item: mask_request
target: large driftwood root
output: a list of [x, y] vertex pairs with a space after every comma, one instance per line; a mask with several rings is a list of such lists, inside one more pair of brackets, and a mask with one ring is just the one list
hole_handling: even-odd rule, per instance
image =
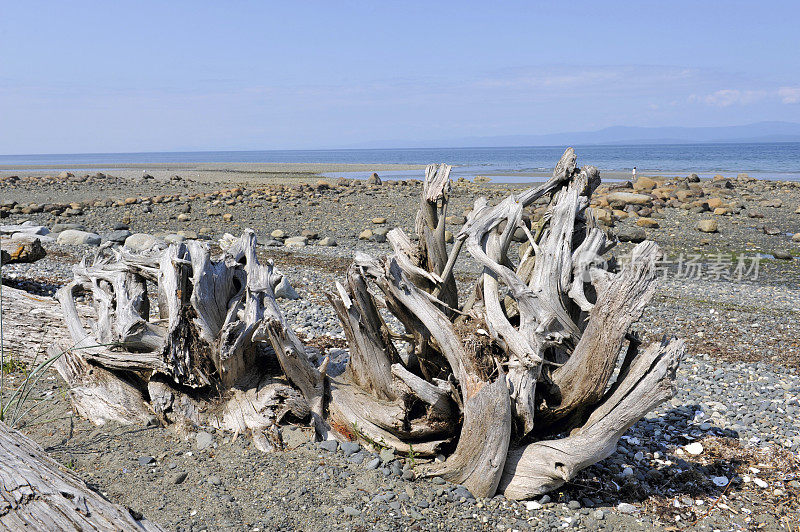
[[161, 531], [160, 527], [105, 499], [91, 489], [74, 474], [66, 470], [46, 454], [36, 443], [0, 422], [0, 530], [72, 530], [113, 532], [120, 531]]
[[[621, 268], [607, 254], [615, 244], [596, 223], [588, 204], [601, 179], [595, 167], [577, 168], [575, 152], [569, 148], [558, 163], [551, 179], [491, 206], [479, 197], [450, 249], [445, 243], [444, 226], [451, 186], [447, 164], [427, 168], [414, 240], [397, 228], [387, 234], [393, 252], [380, 260], [358, 252], [345, 278], [328, 297], [342, 325], [351, 354], [344, 374], [327, 377], [325, 360], [318, 369], [280, 313], [273, 291], [281, 277], [273, 265], [257, 262], [255, 237], [249, 229], [218, 258], [211, 258], [207, 247], [197, 241], [139, 254], [107, 249], [75, 269], [75, 281], [58, 292], [74, 347], [57, 365], [71, 386], [75, 408], [94, 420], [186, 422], [253, 434], [257, 447], [268, 450], [281, 447], [276, 427], [284, 419], [308, 420], [320, 438], [355, 436], [369, 443], [417, 456], [448, 455], [444, 463], [428, 465], [419, 471], [465, 485], [477, 496], [529, 497], [558, 487], [586, 467], [610, 455], [624, 431], [672, 393], [676, 369], [685, 348], [682, 341], [670, 340], [640, 350], [638, 337], [630, 331], [653, 295], [659, 247], [649, 240], [636, 246]], [[462, 302], [453, 272], [462, 249], [481, 267]], [[73, 301], [77, 292], [89, 293], [97, 315], [87, 331]], [[512, 254], [514, 235], [527, 237], [526, 245]], [[155, 283], [157, 299], [147, 292]]]
[[[416, 228], [416, 243], [398, 228], [387, 234], [394, 252], [380, 260], [358, 253], [338, 293], [329, 295], [349, 341], [351, 358], [347, 372], [332, 383], [331, 417], [365, 439], [406, 452], [427, 454], [442, 451], [452, 452], [443, 464], [426, 468], [423, 472], [466, 485], [477, 496], [491, 496], [498, 490], [513, 498], [529, 497], [558, 487], [582, 469], [610, 455], [624, 431], [672, 393], [675, 370], [685, 348], [677, 339], [638, 350], [638, 339], [629, 333], [654, 293], [655, 264], [661, 254], [655, 242], [643, 242], [632, 251], [631, 260], [616, 272], [604, 258], [614, 244], [596, 223], [588, 204], [601, 179], [594, 167], [577, 168], [575, 153], [570, 147], [559, 162], [550, 180], [492, 206], [480, 197], [448, 253], [442, 230], [450, 191], [449, 166], [432, 164], [427, 170]], [[468, 292], [471, 296], [461, 303], [452, 271], [463, 248], [483, 267]], [[521, 230], [527, 237], [527, 248], [515, 262], [510, 252], [513, 236]], [[531, 224], [534, 203], [546, 207]], [[621, 365], [617, 363], [622, 352], [627, 352]]]
[[[86, 260], [74, 268], [74, 281], [57, 292], [72, 342], [55, 344], [49, 349], [50, 356], [57, 357], [56, 368], [70, 386], [70, 398], [77, 411], [98, 425], [110, 420], [126, 423], [160, 422], [182, 426], [211, 426], [236, 432], [251, 432], [257, 447], [266, 451], [282, 446], [275, 427], [284, 419], [310, 420], [323, 438], [328, 436], [323, 418], [325, 377], [309, 360], [300, 341], [286, 325], [273, 293], [283, 276], [271, 262], [261, 265], [256, 256], [256, 237], [249, 229], [219, 257], [212, 258], [207, 244], [195, 241], [137, 254], [109, 248], [101, 249], [91, 262]], [[89, 295], [96, 314], [92, 320], [78, 314], [75, 298], [80, 292]], [[282, 368], [284, 374], [272, 374], [268, 368]]]

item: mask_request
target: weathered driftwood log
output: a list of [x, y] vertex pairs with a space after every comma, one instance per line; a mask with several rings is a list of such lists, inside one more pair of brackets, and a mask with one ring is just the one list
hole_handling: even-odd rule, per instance
[[[57, 303], [51, 297], [36, 295], [4, 284], [1, 289], [2, 301], [4, 344], [5, 356], [30, 364], [36, 361], [42, 362], [51, 343], [71, 342], [69, 331], [65, 328], [63, 314]], [[89, 319], [93, 314], [92, 309], [86, 305], [78, 305], [76, 311], [82, 319]]]
[[[218, 258], [212, 258], [207, 244], [195, 241], [137, 254], [110, 248], [101, 249], [91, 261], [85, 260], [74, 268], [74, 280], [56, 293], [72, 340], [55, 344], [48, 349], [51, 357], [59, 356], [54, 366], [70, 386], [70, 398], [77, 411], [98, 425], [110, 420], [126, 423], [156, 422], [211, 426], [238, 432], [250, 431], [258, 448], [266, 451], [282, 445], [275, 425], [288, 416], [301, 420], [310, 419], [323, 437], [328, 436], [323, 417], [325, 373], [311, 364], [297, 336], [287, 327], [275, 300], [274, 289], [283, 277], [271, 263], [262, 264], [256, 259], [256, 236], [249, 229]], [[74, 300], [79, 293], [88, 294], [95, 311], [93, 319], [82, 319]], [[284, 372], [283, 380], [267, 368], [280, 366]]]
[[125, 508], [110, 502], [92, 490], [74, 474], [61, 466], [46, 454], [36, 443], [0, 422], [0, 530], [46, 530], [119, 531], [159, 531], [163, 529]]
[[[594, 167], [577, 168], [575, 152], [570, 147], [559, 162], [550, 180], [492, 206], [480, 197], [448, 253], [443, 230], [450, 186], [448, 165], [428, 167], [416, 226], [417, 244], [397, 228], [387, 235], [394, 252], [380, 260], [358, 253], [345, 280], [330, 297], [350, 344], [351, 361], [345, 374], [332, 382], [331, 417], [365, 439], [402, 450], [426, 453], [453, 451], [442, 465], [428, 467], [427, 473], [466, 485], [477, 496], [491, 496], [499, 489], [511, 498], [528, 497], [555, 488], [576, 475], [579, 470], [610, 455], [623, 431], [671, 394], [675, 369], [685, 348], [675, 339], [638, 351], [639, 341], [629, 332], [652, 296], [658, 247], [654, 242], [642, 242], [617, 272], [602, 258], [614, 245], [595, 221], [588, 204], [601, 179]], [[459, 303], [453, 268], [463, 248], [482, 268], [463, 303]], [[527, 248], [517, 263], [511, 259], [512, 236], [520, 229], [528, 236]], [[529, 208], [535, 201], [548, 206], [531, 227]], [[620, 368], [618, 362], [621, 352], [628, 352]]]

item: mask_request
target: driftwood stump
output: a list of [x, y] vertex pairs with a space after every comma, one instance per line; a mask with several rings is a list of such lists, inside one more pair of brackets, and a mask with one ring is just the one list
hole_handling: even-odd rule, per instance
[[[605, 258], [614, 244], [596, 223], [588, 204], [601, 179], [595, 167], [577, 168], [574, 150], [566, 149], [550, 180], [491, 206], [480, 197], [449, 250], [444, 229], [451, 184], [448, 165], [431, 165], [426, 172], [414, 240], [397, 228], [387, 234], [393, 252], [380, 260], [357, 252], [346, 278], [329, 298], [342, 324], [351, 352], [345, 373], [334, 378], [326, 375], [327, 359], [317, 368], [282, 317], [273, 292], [281, 277], [272, 264], [258, 263], [254, 233], [249, 230], [219, 258], [211, 258], [207, 245], [194, 241], [140, 254], [103, 248], [94, 260], [75, 267], [75, 280], [58, 293], [73, 344], [51, 347], [51, 355], [66, 350], [56, 367], [70, 385], [74, 408], [98, 424], [110, 419], [131, 423], [160, 422], [208, 425], [237, 432], [250, 431], [261, 450], [281, 448], [278, 423], [287, 416], [312, 423], [318, 438], [356, 436], [364, 441], [418, 456], [448, 455], [442, 464], [427, 466], [423, 473], [466, 485], [476, 496], [491, 496], [499, 491], [512, 498], [526, 498], [557, 488], [582, 469], [612, 454], [621, 435], [647, 412], [672, 395], [675, 373], [685, 347], [681, 340], [665, 340], [640, 350], [640, 341], [630, 330], [653, 295], [658, 245], [648, 241], [638, 244], [622, 267]], [[460, 297], [453, 270], [463, 249], [479, 264], [480, 271]], [[76, 311], [75, 295], [89, 294], [97, 314], [88, 331]], [[520, 230], [527, 240], [515, 261], [511, 243]], [[533, 203], [544, 205], [544, 214], [530, 222]]]
[[[450, 190], [449, 165], [428, 166], [416, 226], [417, 244], [398, 228], [387, 235], [394, 252], [381, 260], [358, 253], [345, 280], [330, 297], [342, 323], [351, 349], [347, 372], [331, 382], [330, 417], [362, 437], [402, 451], [428, 454], [450, 451], [443, 465], [430, 467], [426, 473], [465, 485], [477, 496], [492, 496], [498, 489], [510, 498], [526, 498], [557, 488], [582, 469], [612, 454], [621, 435], [648, 411], [672, 395], [675, 372], [685, 347], [681, 340], [664, 341], [639, 351], [639, 340], [629, 332], [653, 294], [658, 245], [645, 241], [634, 248], [631, 259], [616, 272], [603, 257], [613, 246], [587, 206], [600, 181], [596, 167], [577, 168], [574, 150], [566, 149], [550, 180], [492, 206], [480, 197], [448, 253], [444, 238], [444, 222]], [[462, 303], [459, 299], [452, 269], [463, 247], [482, 268]], [[528, 239], [518, 262], [511, 259], [512, 236], [521, 229]], [[548, 205], [540, 219], [530, 225], [527, 208], [538, 200]], [[397, 319], [398, 331], [388, 321], [388, 314]]]
[[[192, 426], [211, 426], [236, 432], [250, 431], [258, 448], [266, 451], [282, 447], [276, 425], [288, 416], [300, 420], [310, 420], [324, 438], [328, 434], [322, 419], [324, 374], [309, 362], [301, 342], [285, 323], [275, 299], [274, 290], [283, 277], [271, 263], [260, 264], [256, 256], [256, 237], [249, 229], [218, 258], [211, 258], [208, 245], [197, 240], [136, 254], [123, 249], [102, 248], [90, 263], [87, 259], [74, 268], [74, 281], [56, 292], [72, 342], [51, 345], [49, 355], [59, 357], [54, 366], [70, 386], [70, 398], [77, 411], [98, 425], [110, 420], [126, 423], [188, 424]], [[86, 325], [76, 310], [75, 298], [79, 294], [89, 295], [97, 316]], [[279, 366], [290, 380], [276, 378], [271, 368]]]

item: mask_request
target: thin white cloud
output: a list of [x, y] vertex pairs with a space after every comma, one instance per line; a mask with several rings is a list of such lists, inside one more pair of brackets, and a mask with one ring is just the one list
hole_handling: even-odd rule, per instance
[[787, 104], [795, 104], [800, 103], [800, 87], [782, 87], [778, 89], [778, 94], [781, 99], [782, 103]]
[[722, 89], [704, 97], [703, 102], [713, 106], [727, 107], [733, 105], [744, 105], [752, 103], [762, 99], [768, 95], [765, 91], [751, 90], [727, 89]]
[[735, 105], [747, 105], [766, 100], [779, 100], [784, 104], [793, 104], [800, 103], [800, 87], [782, 87], [774, 89], [721, 89], [706, 95], [701, 95], [693, 94], [689, 96], [689, 101], [693, 103], [702, 103], [713, 106], [722, 107], [727, 107]]
[[500, 88], [525, 90], [570, 89], [603, 85], [603, 89], [607, 87], [633, 86], [637, 87], [648, 86], [655, 86], [665, 83], [673, 83], [695, 78], [700, 74], [696, 70], [672, 66], [640, 65], [574, 66], [545, 66], [538, 67], [525, 67], [492, 72], [480, 77], [473, 82], [472, 86], [481, 89], [491, 89]]

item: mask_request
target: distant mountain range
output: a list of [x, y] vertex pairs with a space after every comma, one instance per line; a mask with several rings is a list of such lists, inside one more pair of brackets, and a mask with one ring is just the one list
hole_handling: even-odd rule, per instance
[[552, 134], [527, 135], [476, 136], [424, 141], [398, 140], [375, 141], [368, 143], [349, 146], [347, 148], [369, 148], [373, 149], [406, 147], [412, 148], [475, 147], [548, 146], [577, 145], [664, 144], [735, 143], [800, 142], [800, 123], [774, 121], [735, 126], [713, 127], [638, 127], [616, 126], [588, 132], [572, 132]]

